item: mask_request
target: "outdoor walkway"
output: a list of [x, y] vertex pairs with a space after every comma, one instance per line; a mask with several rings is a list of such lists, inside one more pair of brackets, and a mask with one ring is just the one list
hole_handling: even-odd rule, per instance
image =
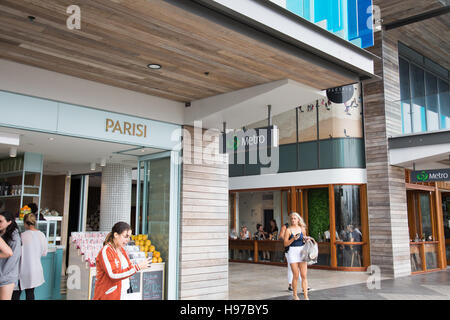
[[[309, 293], [310, 300], [450, 300], [450, 270], [436, 272], [393, 279], [381, 278], [380, 289], [369, 289], [367, 283], [369, 274], [361, 272], [343, 272], [313, 269], [308, 269], [309, 285], [313, 290]], [[283, 267], [240, 263], [230, 263], [229, 274], [229, 300], [262, 300], [266, 299], [275, 300], [290, 300], [293, 294], [287, 290], [287, 269]]]

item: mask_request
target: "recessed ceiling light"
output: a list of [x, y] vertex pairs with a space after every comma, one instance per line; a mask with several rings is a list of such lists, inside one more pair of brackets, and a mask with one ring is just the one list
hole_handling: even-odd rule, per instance
[[54, 139], [55, 138], [51, 137], [47, 139], [50, 141], [54, 141]]
[[162, 66], [158, 64], [149, 64], [146, 66], [150, 69], [157, 70], [162, 68]]

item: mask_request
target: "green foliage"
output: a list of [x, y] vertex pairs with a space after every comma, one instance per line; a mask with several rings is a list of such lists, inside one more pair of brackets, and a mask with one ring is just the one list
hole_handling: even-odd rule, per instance
[[324, 233], [325, 231], [329, 230], [330, 225], [329, 220], [329, 208], [328, 189], [309, 189], [308, 192], [308, 223], [309, 235], [318, 241], [319, 241], [319, 235]]

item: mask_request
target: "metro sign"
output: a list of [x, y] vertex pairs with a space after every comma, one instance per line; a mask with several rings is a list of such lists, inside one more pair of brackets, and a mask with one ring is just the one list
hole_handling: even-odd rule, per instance
[[450, 169], [438, 169], [436, 170], [426, 170], [412, 171], [411, 176], [411, 182], [431, 182], [446, 181], [450, 181]]

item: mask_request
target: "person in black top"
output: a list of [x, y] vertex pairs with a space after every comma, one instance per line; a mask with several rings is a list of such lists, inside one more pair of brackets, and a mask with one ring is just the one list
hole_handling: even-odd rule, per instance
[[278, 229], [276, 221], [273, 218], [270, 222], [269, 236], [269, 240], [278, 240]]
[[263, 229], [261, 224], [258, 223], [256, 226], [257, 231], [254, 234], [254, 240], [266, 240], [266, 234]]
[[[265, 231], [264, 233], [263, 227], [262, 225], [258, 223], [256, 226], [257, 230], [258, 231], [254, 233], [254, 235], [253, 239], [256, 240], [265, 240], [267, 239], [267, 235]], [[262, 257], [261, 261], [265, 261], [270, 260], [270, 255], [268, 251], [262, 251]]]

